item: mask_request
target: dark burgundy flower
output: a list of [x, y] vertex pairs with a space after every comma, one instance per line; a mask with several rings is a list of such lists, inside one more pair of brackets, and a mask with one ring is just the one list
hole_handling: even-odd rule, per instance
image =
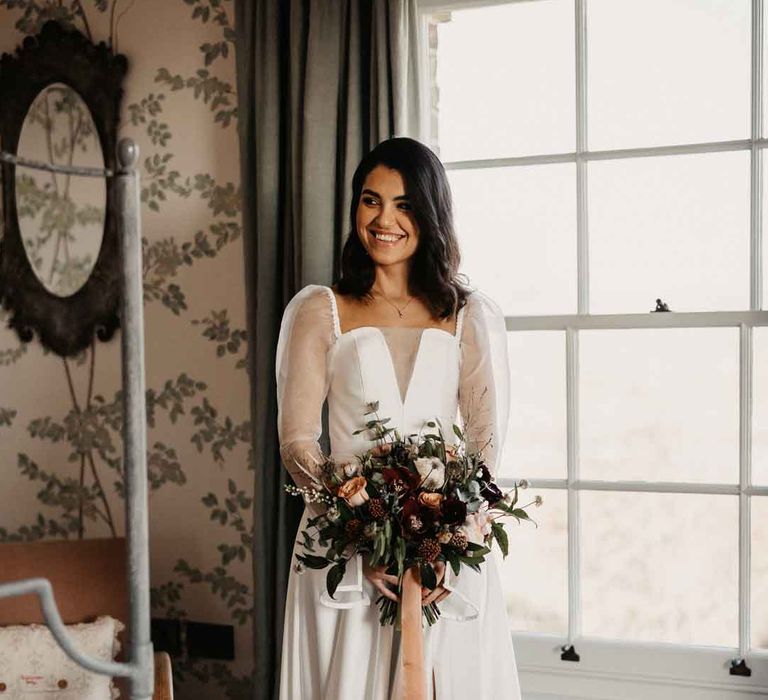
[[454, 524], [463, 523], [466, 518], [467, 510], [466, 504], [457, 498], [453, 497], [448, 497], [442, 501], [442, 521], [446, 524]]
[[382, 474], [385, 481], [396, 493], [400, 494], [418, 487], [420, 479], [418, 473], [409, 470], [403, 467], [398, 467], [394, 468], [383, 469]]
[[402, 518], [402, 524], [405, 530], [413, 534], [419, 534], [425, 531], [426, 525], [425, 521], [422, 516], [422, 508], [416, 498], [410, 497], [403, 503]]
[[481, 483], [480, 495], [488, 501], [490, 506], [494, 505], [504, 497], [504, 495], [494, 481], [489, 483]]
[[481, 472], [481, 479], [486, 482], [492, 482], [492, 477], [485, 463], [480, 463], [479, 468]]

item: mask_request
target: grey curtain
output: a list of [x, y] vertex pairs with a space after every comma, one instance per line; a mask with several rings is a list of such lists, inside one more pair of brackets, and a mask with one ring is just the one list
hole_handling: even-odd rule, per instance
[[362, 156], [380, 141], [395, 135], [424, 139], [417, 0], [238, 0], [236, 7], [237, 56], [248, 332], [253, 436], [254, 504], [253, 581], [254, 593], [254, 699], [269, 700], [278, 698], [283, 615], [292, 547], [302, 509], [301, 501], [284, 493], [287, 475], [280, 464], [276, 430], [275, 349], [282, 311], [292, 295], [307, 283], [331, 284], [337, 273], [342, 245], [348, 231], [348, 211], [352, 175]]

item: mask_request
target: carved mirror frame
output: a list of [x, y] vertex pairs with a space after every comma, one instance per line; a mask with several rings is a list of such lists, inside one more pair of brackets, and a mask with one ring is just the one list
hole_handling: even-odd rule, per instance
[[[3, 230], [0, 240], [0, 302], [10, 313], [9, 326], [15, 330], [22, 342], [30, 342], [36, 334], [43, 345], [60, 356], [72, 356], [87, 348], [96, 336], [101, 341], [110, 340], [119, 325], [120, 273], [114, 178], [107, 178], [103, 237], [96, 261], [86, 282], [72, 296], [60, 297], [49, 291], [39, 279], [27, 255], [21, 233], [16, 204], [16, 166], [3, 162], [2, 166]], [[15, 156], [26, 116], [35, 98], [52, 83], [63, 83], [72, 88], [86, 104], [95, 125], [106, 169], [114, 171], [116, 167], [116, 139], [123, 91], [122, 84], [129, 65], [124, 55], [114, 53], [103, 41], [96, 46], [77, 30], [50, 21], [45, 23], [38, 35], [26, 37], [13, 54], [4, 53], [0, 59], [0, 149]]]

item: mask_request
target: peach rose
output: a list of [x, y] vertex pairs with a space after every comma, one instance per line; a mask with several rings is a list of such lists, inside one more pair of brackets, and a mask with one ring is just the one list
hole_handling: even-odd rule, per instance
[[349, 505], [353, 507], [361, 506], [365, 502], [370, 499], [366, 489], [367, 482], [365, 477], [361, 476], [357, 476], [347, 481], [340, 486], [337, 491], [338, 496], [346, 500]]
[[443, 498], [443, 494], [432, 492], [421, 492], [418, 497], [418, 503], [432, 510], [439, 511], [440, 509]]

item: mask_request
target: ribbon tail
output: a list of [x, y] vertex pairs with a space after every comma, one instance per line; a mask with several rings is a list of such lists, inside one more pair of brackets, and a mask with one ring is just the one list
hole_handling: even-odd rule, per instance
[[410, 566], [403, 575], [401, 606], [402, 665], [404, 689], [402, 700], [426, 700], [423, 637], [422, 631], [421, 576], [419, 566]]

